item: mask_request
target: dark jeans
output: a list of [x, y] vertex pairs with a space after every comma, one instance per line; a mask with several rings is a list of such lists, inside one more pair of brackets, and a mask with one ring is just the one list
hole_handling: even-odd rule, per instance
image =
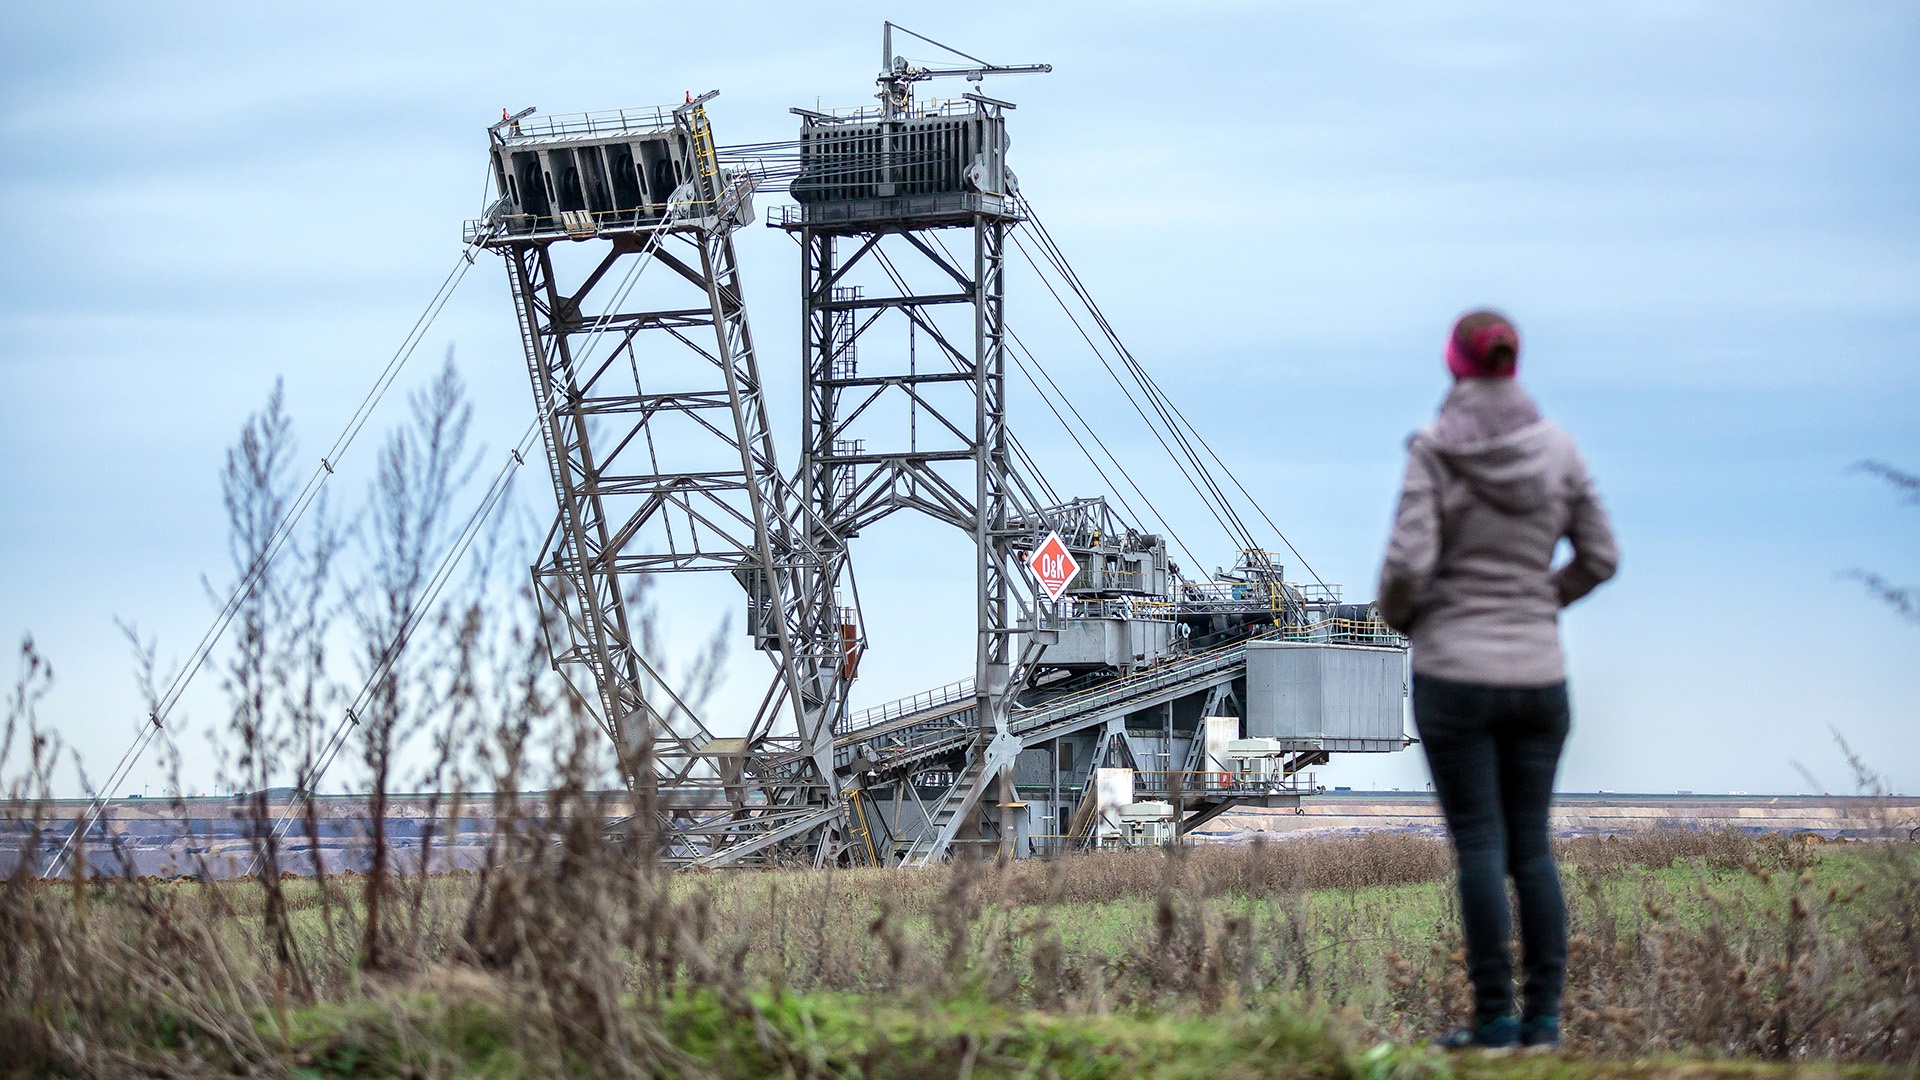
[[1476, 1025], [1511, 1015], [1514, 1000], [1506, 876], [1512, 876], [1518, 897], [1525, 977], [1523, 1019], [1558, 1015], [1566, 960], [1565, 908], [1547, 827], [1556, 766], [1571, 723], [1566, 683], [1540, 688], [1510, 688], [1458, 683], [1416, 674], [1413, 679], [1414, 717], [1458, 858], [1458, 884], [1469, 975], [1476, 999]]

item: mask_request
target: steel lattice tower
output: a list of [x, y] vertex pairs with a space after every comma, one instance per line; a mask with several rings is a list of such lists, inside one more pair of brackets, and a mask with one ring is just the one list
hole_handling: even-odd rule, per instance
[[[797, 235], [803, 249], [804, 429], [799, 494], [826, 531], [820, 546], [843, 551], [848, 538], [897, 510], [916, 510], [955, 527], [973, 539], [975, 562], [974, 744], [949, 790], [902, 856], [909, 862], [939, 858], [957, 839], [1006, 844], [1013, 834], [980, 806], [1020, 749], [1007, 734], [1007, 715], [1047, 634], [1036, 630], [1015, 546], [1032, 546], [1032, 525], [1009, 526], [1039, 504], [1010, 467], [1006, 401], [1004, 253], [1008, 228], [1020, 219], [1005, 162], [1004, 103], [973, 94], [956, 105], [913, 107], [905, 73], [882, 81], [883, 109], [845, 117], [802, 111], [801, 172], [792, 189], [799, 202], [775, 222]], [[930, 357], [857, 351], [859, 340], [886, 316], [929, 347]], [[841, 285], [855, 270], [878, 271], [893, 286], [883, 296]], [[887, 433], [856, 439], [854, 431]]]
[[[844, 711], [847, 632], [821, 583], [835, 561], [831, 531], [809, 527], [776, 462], [733, 244], [734, 229], [751, 218], [751, 178], [721, 170], [703, 105], [710, 94], [676, 109], [501, 121], [490, 130], [500, 200], [481, 224], [485, 244], [506, 258], [559, 511], [534, 575], [555, 666], [612, 736], [633, 785], [636, 820], [653, 825], [658, 850], [671, 861], [717, 864], [829, 854], [841, 808], [831, 760], [833, 719]], [[749, 632], [774, 663], [774, 680], [743, 737], [717, 737], [651, 662], [633, 624], [632, 595], [648, 575], [696, 571], [729, 572], [746, 592]], [[598, 260], [568, 285], [554, 250], [578, 242], [598, 250]]]

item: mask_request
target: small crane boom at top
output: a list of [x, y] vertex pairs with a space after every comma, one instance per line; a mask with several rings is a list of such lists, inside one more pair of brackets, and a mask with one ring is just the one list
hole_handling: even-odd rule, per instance
[[[886, 21], [883, 25], [883, 67], [876, 81], [882, 87], [878, 96], [884, 104], [887, 118], [891, 119], [906, 109], [911, 100], [912, 83], [947, 77], [960, 77], [977, 84], [987, 75], [1051, 73], [1051, 64], [1002, 65], [990, 63], [901, 26]], [[968, 67], [916, 67], [894, 52], [892, 33], [896, 30], [972, 62]]]

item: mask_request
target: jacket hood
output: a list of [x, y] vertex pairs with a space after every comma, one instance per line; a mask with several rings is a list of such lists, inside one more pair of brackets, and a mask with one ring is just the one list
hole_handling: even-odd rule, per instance
[[1434, 426], [1435, 437], [1441, 444], [1460, 445], [1487, 441], [1512, 432], [1539, 420], [1541, 415], [1536, 404], [1515, 380], [1508, 378], [1464, 378], [1456, 381], [1443, 402]]
[[1540, 417], [1537, 407], [1523, 389], [1510, 379], [1460, 379], [1446, 399], [1436, 422], [1416, 437], [1426, 438], [1449, 469], [1462, 478], [1479, 499], [1507, 514], [1525, 514], [1537, 510], [1548, 501], [1548, 477], [1554, 426]]
[[1462, 478], [1478, 498], [1504, 513], [1518, 515], [1534, 512], [1547, 503], [1549, 492], [1547, 480], [1553, 427], [1549, 421], [1540, 420], [1510, 433], [1487, 441], [1453, 446], [1435, 442], [1436, 452], [1449, 469]]

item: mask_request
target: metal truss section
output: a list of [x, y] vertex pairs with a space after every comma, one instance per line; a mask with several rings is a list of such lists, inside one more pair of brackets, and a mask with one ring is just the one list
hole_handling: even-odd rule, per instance
[[[554, 665], [619, 747], [634, 791], [635, 826], [668, 861], [687, 866], [930, 863], [958, 854], [1011, 856], [1173, 840], [1233, 806], [1291, 806], [1318, 789], [1310, 769], [1333, 753], [1393, 751], [1404, 747], [1404, 643], [1369, 604], [1343, 604], [1336, 585], [1292, 583], [1228, 495], [1252, 497], [1126, 349], [1024, 199], [1007, 160], [1009, 103], [971, 91], [951, 100], [914, 99], [923, 80], [1046, 71], [1045, 65], [926, 66], [896, 55], [887, 25], [878, 106], [833, 113], [801, 109], [798, 140], [717, 149], [701, 96], [678, 108], [531, 118], [532, 109], [490, 127], [495, 202], [466, 235], [505, 256], [559, 511], [534, 573]], [[1149, 501], [1155, 533], [1096, 498], [1065, 498], [1046, 482], [1008, 427], [1006, 258], [1011, 240], [1074, 321], [1077, 300], [1127, 374], [1101, 360], [1238, 551], [1230, 570], [1181, 569], [1169, 552], [1193, 553]], [[846, 703], [867, 642], [848, 544], [902, 510], [945, 524], [971, 541], [975, 638], [970, 678], [853, 715]], [[722, 574], [743, 592], [747, 632], [773, 673], [753, 712], [711, 724], [654, 664], [634, 599], [668, 574]], [[779, 469], [735, 257], [733, 232], [751, 219], [755, 185], [780, 179], [796, 202], [768, 214], [801, 250], [802, 423], [797, 470]], [[1064, 586], [1042, 593], [1024, 562], [1054, 532], [1079, 568]], [[1129, 486], [1133, 479], [1069, 399], [1053, 410], [1102, 478], [1114, 482], [1066, 417], [1079, 423]], [[1041, 398], [1068, 395], [1033, 358]]]
[[[940, 826], [917, 834], [906, 852], [912, 862], [942, 858], [957, 838], [986, 845], [1009, 834], [976, 813], [985, 792], [998, 778], [989, 750], [1043, 645], [1018, 555], [1030, 540], [1036, 500], [1028, 483], [1010, 466], [1005, 384], [1004, 249], [1011, 213], [976, 213], [959, 224], [944, 216], [928, 224], [897, 213], [887, 219], [840, 226], [792, 222], [803, 250], [803, 327], [806, 370], [800, 496], [827, 532], [818, 546], [843, 552], [846, 541], [900, 510], [916, 511], [961, 530], [974, 541], [976, 645], [968, 783], [935, 813]], [[864, 347], [861, 343], [884, 336], [885, 345]], [[877, 208], [857, 217], [881, 217]]]
[[1013, 801], [1049, 811], [1027, 823], [1017, 855], [1041, 854], [1084, 849], [1114, 840], [1112, 828], [1095, 820], [1094, 803], [1098, 768], [1123, 768], [1133, 798], [1163, 807], [1170, 836], [1184, 835], [1234, 807], [1297, 807], [1301, 798], [1319, 790], [1311, 767], [1326, 763], [1333, 752], [1386, 752], [1406, 745], [1402, 737], [1371, 741], [1325, 737], [1264, 740], [1260, 748], [1272, 766], [1257, 774], [1223, 771], [1220, 762], [1208, 761], [1207, 717], [1225, 717], [1237, 731], [1246, 708], [1248, 650], [1273, 641], [1315, 641], [1398, 654], [1400, 648], [1347, 636], [1328, 637], [1319, 626], [1296, 626], [1254, 635], [1216, 649], [1184, 656], [1149, 672], [1061, 692], [1033, 689], [983, 751], [978, 751], [972, 706], [963, 702], [935, 703], [904, 713], [875, 709], [868, 723], [847, 728], [838, 739], [837, 763], [844, 772], [859, 778], [878, 809], [868, 830], [896, 838], [889, 850], [903, 863], [930, 863], [959, 835], [958, 808], [980, 802], [995, 774], [1017, 773]]
[[[731, 234], [750, 213], [751, 179], [719, 169], [701, 99], [673, 111], [671, 125], [632, 129], [546, 124], [547, 138], [495, 131], [498, 177], [525, 201], [552, 184], [560, 203], [496, 205], [489, 244], [507, 264], [559, 509], [533, 578], [545, 608], [552, 662], [616, 742], [634, 790], [637, 816], [667, 860], [707, 865], [823, 858], [833, 848], [841, 809], [831, 761], [831, 726], [844, 711], [848, 635], [840, 612], [813, 587], [836, 561], [829, 531], [808, 527], [776, 461]], [[717, 735], [651, 662], [633, 624], [632, 595], [649, 575], [702, 571], [728, 573], [745, 592], [749, 632], [775, 668], [771, 685], [745, 731]], [[604, 197], [641, 201], [603, 213], [590, 199], [596, 174]], [[615, 161], [635, 170], [634, 177], [604, 179]], [[656, 206], [644, 200], [677, 179], [672, 195]], [[569, 209], [567, 192], [578, 192], [588, 209]]]

